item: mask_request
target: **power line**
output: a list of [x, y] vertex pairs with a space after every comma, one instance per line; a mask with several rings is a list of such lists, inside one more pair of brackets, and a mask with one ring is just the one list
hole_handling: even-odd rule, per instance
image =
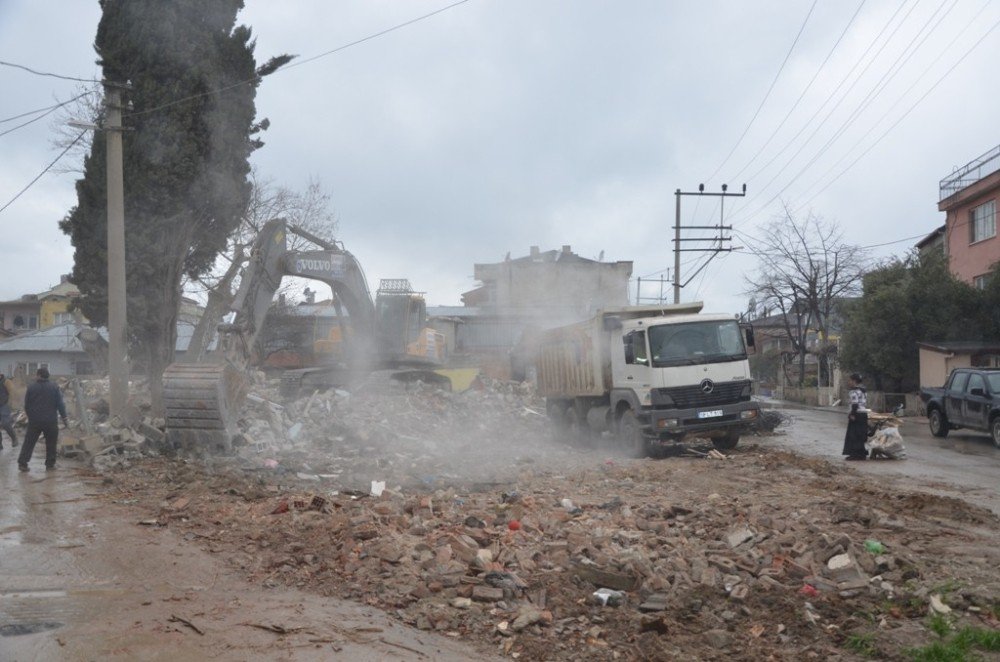
[[47, 77], [51, 77], [64, 80], [81, 82], [96, 83], [100, 83], [101, 81], [93, 79], [89, 79], [62, 75], [53, 73], [39, 71], [23, 65], [4, 61], [0, 61], [0, 65], [20, 69], [39, 76]]
[[873, 149], [923, 101], [959, 65], [995, 30], [1000, 26], [1000, 21], [997, 21], [959, 59], [901, 116], [887, 130], [881, 134], [877, 140], [856, 158], [843, 170], [812, 197], [814, 198], [822, 193], [853, 167], [856, 163]]
[[0, 124], [1, 124], [46, 111], [57, 109], [75, 101], [85, 96], [96, 93], [96, 90], [91, 90], [70, 99], [64, 102], [30, 111], [6, 118], [0, 120]]
[[864, 6], [867, 0], [862, 0], [824, 59], [787, 113], [754, 156], [730, 179], [735, 182], [744, 171], [763, 153], [791, 116], [814, 83], [847, 33]]
[[707, 179], [712, 180], [726, 164], [740, 145], [754, 123], [770, 95], [802, 34], [809, 19], [814, 10], [818, 0], [814, 0], [799, 30], [768, 89], [752, 117], [740, 136], [732, 148], [723, 161]]
[[[793, 184], [826, 153], [829, 149], [850, 127], [875, 100], [892, 80], [906, 64], [956, 5], [959, 0], [952, 0], [951, 6], [932, 28], [921, 38], [921, 36], [949, 0], [943, 0], [936, 10], [920, 29], [915, 36], [847, 118], [796, 175], [788, 181], [777, 195], [781, 194]], [[900, 95], [901, 100], [909, 90]]]
[[[275, 74], [292, 68], [344, 50], [416, 23], [468, 2], [470, 0], [459, 0], [436, 10], [409, 20], [378, 32], [301, 61], [285, 65], [274, 71]], [[159, 106], [139, 111], [128, 113], [125, 117], [134, 117], [159, 111], [194, 100], [216, 94], [220, 94], [260, 79], [256, 76], [216, 89], [182, 98]]]
[[[841, 89], [851, 78], [856, 70], [866, 59], [871, 51], [894, 22], [896, 18], [910, 0], [903, 0], [848, 72], [843, 76], [838, 84], [794, 136], [763, 165], [746, 179], [752, 181], [767, 169], [791, 147], [837, 95]], [[874, 60], [874, 57], [861, 73], [834, 108], [821, 120], [813, 132], [771, 180], [758, 190], [765, 191], [794, 160], [826, 122]], [[734, 213], [734, 217], [738, 217], [759, 195], [758, 193], [745, 201]], [[906, 19], [905, 16], [900, 24], [886, 40], [887, 45], [895, 33]], [[914, 9], [914, 3], [907, 15]], [[884, 44], [879, 52], [885, 48]]]
[[76, 97], [66, 102], [49, 107], [45, 112], [29, 120], [0, 133], [0, 137], [6, 135], [31, 124], [40, 120], [51, 114], [60, 108], [86, 95], [84, 94]]
[[[807, 193], [825, 180], [828, 184], [811, 196], [807, 202], [800, 206], [800, 208], [813, 200], [840, 177], [843, 173], [832, 180], [828, 179], [829, 174], [835, 170], [851, 153], [863, 143], [868, 136], [872, 134], [892, 112], [909, 94], [919, 83], [923, 82], [925, 78], [921, 75], [908, 87], [886, 111], [845, 153], [842, 157], [835, 162], [831, 167], [827, 169], [819, 179], [806, 189]], [[951, 52], [952, 47], [978, 20], [980, 16], [992, 3], [988, 0], [981, 8], [944, 48], [927, 68], [928, 70], [936, 65], [946, 55]]]
[[459, 0], [450, 4], [428, 13], [365, 37], [295, 63], [289, 64], [282, 68], [284, 70], [294, 68], [363, 43], [427, 19], [451, 9], [457, 6], [464, 4], [470, 0]]
[[9, 201], [0, 208], [0, 214], [5, 210], [54, 166], [75, 144], [81, 140], [87, 131], [83, 131], [68, 145], [63, 150], [60, 154], [20, 191]]

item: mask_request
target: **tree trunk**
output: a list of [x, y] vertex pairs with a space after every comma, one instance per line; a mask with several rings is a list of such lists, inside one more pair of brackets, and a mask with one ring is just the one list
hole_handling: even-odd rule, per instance
[[152, 410], [155, 416], [165, 416], [165, 406], [163, 392], [163, 374], [167, 366], [173, 363], [177, 336], [176, 326], [181, 296], [180, 287], [180, 264], [172, 266], [164, 281], [163, 304], [155, 320], [148, 326], [150, 336], [146, 339], [147, 355], [147, 374], [149, 382]]
[[799, 365], [798, 386], [800, 389], [804, 387], [805, 375], [805, 366], [806, 350], [803, 345], [799, 350]]
[[234, 255], [234, 259], [218, 284], [209, 291], [206, 307], [195, 328], [184, 358], [184, 363], [196, 363], [202, 359], [215, 330], [231, 306], [235, 296], [232, 285], [243, 264], [243, 250], [239, 249]]

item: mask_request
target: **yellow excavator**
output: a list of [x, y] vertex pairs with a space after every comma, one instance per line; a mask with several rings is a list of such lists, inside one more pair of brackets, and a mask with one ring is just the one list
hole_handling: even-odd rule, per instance
[[[414, 292], [406, 279], [386, 279], [381, 282], [377, 297], [373, 302], [363, 271], [356, 258], [339, 243], [329, 242], [278, 218], [265, 224], [255, 242], [231, 311], [235, 314], [232, 322], [219, 326], [220, 350], [213, 361], [202, 363], [173, 363], [163, 373], [168, 443], [177, 448], [227, 453], [237, 432], [236, 422], [248, 389], [247, 370], [253, 359], [253, 347], [283, 277], [292, 276], [322, 281], [331, 287], [339, 326], [324, 343], [327, 365], [286, 371], [282, 376], [282, 392], [293, 396], [301, 390], [343, 385], [354, 376], [375, 370], [410, 368], [395, 376], [401, 380], [448, 381], [432, 371], [443, 363], [444, 335], [426, 326], [426, 306], [422, 296]], [[288, 233], [295, 234], [318, 246], [318, 250], [290, 251], [287, 245]]]

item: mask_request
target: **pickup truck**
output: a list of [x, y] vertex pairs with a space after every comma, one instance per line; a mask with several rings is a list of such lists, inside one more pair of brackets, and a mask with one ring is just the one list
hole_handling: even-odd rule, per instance
[[925, 388], [921, 390], [921, 398], [926, 405], [930, 429], [934, 436], [945, 437], [951, 429], [966, 428], [990, 433], [995, 446], [1000, 447], [1000, 369], [980, 368], [961, 368], [953, 370], [944, 388]]

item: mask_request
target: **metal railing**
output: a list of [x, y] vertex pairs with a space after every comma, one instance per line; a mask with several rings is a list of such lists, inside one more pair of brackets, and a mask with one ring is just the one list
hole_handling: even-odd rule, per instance
[[965, 188], [974, 184], [989, 175], [1000, 170], [1000, 144], [976, 159], [957, 169], [950, 175], [940, 181], [939, 200], [942, 200]]

